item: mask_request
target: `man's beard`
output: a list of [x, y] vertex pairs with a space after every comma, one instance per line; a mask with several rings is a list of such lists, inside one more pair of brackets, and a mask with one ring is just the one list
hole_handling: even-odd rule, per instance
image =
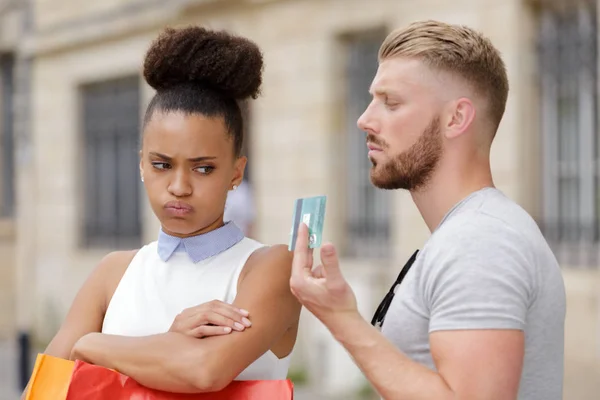
[[[411, 191], [416, 191], [426, 186], [430, 179], [442, 155], [442, 139], [440, 135], [440, 122], [439, 118], [434, 118], [419, 138], [416, 143], [404, 152], [388, 160], [378, 163], [375, 159], [371, 159], [373, 165], [370, 172], [371, 181], [376, 187], [389, 190], [396, 189], [405, 189]], [[376, 135], [369, 134], [367, 138], [367, 142], [377, 145], [384, 145], [379, 142]], [[382, 146], [385, 152], [388, 146]]]

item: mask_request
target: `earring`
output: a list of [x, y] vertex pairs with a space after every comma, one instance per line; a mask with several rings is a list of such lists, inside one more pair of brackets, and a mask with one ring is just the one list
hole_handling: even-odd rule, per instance
[[232, 191], [233, 190], [234, 192], [237, 188], [237, 185], [233, 185]]
[[141, 182], [144, 182], [144, 179], [142, 175], [141, 180]]

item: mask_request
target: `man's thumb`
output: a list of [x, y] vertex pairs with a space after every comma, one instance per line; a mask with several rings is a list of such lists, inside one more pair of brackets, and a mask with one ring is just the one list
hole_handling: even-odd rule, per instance
[[321, 260], [322, 264], [325, 269], [327, 278], [335, 280], [341, 277], [341, 272], [339, 268], [339, 262], [336, 249], [333, 244], [327, 243], [329, 244], [324, 244], [321, 248]]

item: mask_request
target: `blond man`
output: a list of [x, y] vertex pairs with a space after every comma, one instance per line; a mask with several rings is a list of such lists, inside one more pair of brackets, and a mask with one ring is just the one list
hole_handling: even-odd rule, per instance
[[380, 47], [378, 70], [370, 89], [372, 100], [357, 124], [366, 134], [366, 146], [372, 165], [370, 176], [372, 183], [379, 188], [408, 190], [432, 234], [421, 250], [412, 256], [369, 324], [358, 314], [354, 293], [342, 276], [335, 247], [328, 243], [321, 248], [322, 265], [312, 269], [312, 256], [307, 247], [307, 227], [301, 225], [295, 252], [291, 285], [292, 292], [331, 332], [347, 350], [373, 386], [384, 399], [426, 400], [465, 399], [496, 399], [553, 400], [562, 398], [565, 298], [564, 285], [558, 263], [536, 224], [528, 213], [494, 187], [490, 166], [490, 148], [504, 112], [509, 88], [505, 66], [498, 52], [487, 38], [469, 28], [427, 20], [391, 33]]

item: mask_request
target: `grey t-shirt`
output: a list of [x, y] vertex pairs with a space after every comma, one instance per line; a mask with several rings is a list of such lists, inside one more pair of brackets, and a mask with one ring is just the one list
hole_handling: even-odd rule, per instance
[[562, 399], [564, 344], [564, 327], [566, 308], [564, 282], [556, 259], [533, 219], [519, 206], [494, 188], [486, 188], [472, 194], [454, 207], [446, 216], [424, 246], [404, 280], [397, 289], [382, 327], [382, 333], [410, 358], [435, 370], [429, 346], [429, 332], [448, 330], [491, 329], [516, 329], [525, 331], [525, 353], [518, 400], [549, 400]]

